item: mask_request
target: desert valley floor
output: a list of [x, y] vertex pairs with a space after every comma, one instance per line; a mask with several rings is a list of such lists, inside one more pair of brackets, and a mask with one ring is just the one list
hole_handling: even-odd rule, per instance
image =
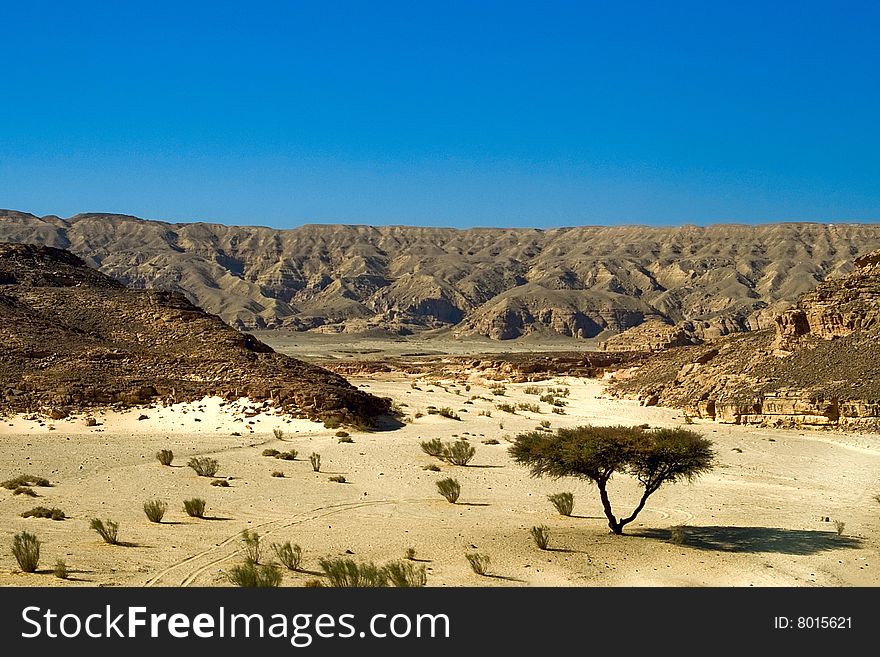
[[[385, 564], [413, 547], [433, 586], [880, 586], [880, 508], [874, 498], [880, 490], [880, 442], [878, 435], [751, 428], [697, 421], [693, 428], [715, 441], [717, 467], [694, 483], [661, 487], [623, 537], [610, 535], [595, 487], [582, 480], [533, 479], [507, 455], [510, 438], [547, 420], [552, 428], [589, 423], [679, 426], [685, 422], [681, 411], [603, 397], [602, 381], [567, 377], [528, 383], [506, 383], [504, 396], [492, 395], [489, 381], [453, 382], [389, 373], [348, 380], [375, 394], [391, 397], [412, 420], [397, 430], [369, 432], [348, 429], [354, 442], [344, 443], [320, 423], [290, 419], [241, 403], [221, 405], [220, 400], [95, 414], [98, 426], [86, 427], [84, 413], [62, 420], [5, 418], [0, 425], [0, 480], [26, 473], [49, 478], [52, 487], [37, 487], [38, 499], [0, 489], [0, 585], [228, 586], [224, 572], [240, 561], [239, 536], [243, 528], [259, 532], [265, 543], [290, 541], [302, 546], [304, 572], [285, 572], [283, 585], [298, 586], [319, 576], [318, 558], [332, 555]], [[419, 442], [433, 438], [449, 441], [468, 438], [477, 454], [468, 467], [448, 465], [423, 453]], [[495, 408], [497, 403], [536, 403], [526, 386], [570, 388], [564, 415], [551, 413], [549, 404], [541, 404], [541, 413], [519, 410], [514, 415]], [[32, 531], [43, 541], [40, 572], [21, 574], [8, 547], [14, 533]], [[208, 455], [220, 461], [219, 478], [228, 479], [229, 487], [216, 487], [185, 465], [192, 455]], [[623, 476], [612, 481], [611, 498], [618, 514], [629, 512], [637, 500], [635, 484]], [[105, 545], [88, 524], [93, 516], [118, 521], [120, 546]], [[572, 517], [560, 516], [547, 499], [547, 494], [570, 490], [576, 498]], [[453, 505], [439, 495], [434, 482], [450, 475], [461, 483], [461, 498]], [[149, 522], [141, 507], [149, 499], [166, 500], [169, 508], [161, 525]], [[36, 505], [61, 508], [69, 518], [62, 521], [19, 517]], [[186, 516], [181, 501], [194, 497], [207, 500], [206, 520]], [[464, 556], [471, 551], [490, 556], [488, 576], [475, 575]], [[550, 527], [550, 550], [539, 551], [528, 532], [535, 524]], [[63, 558], [72, 574], [67, 583], [52, 576], [52, 563]], [[300, 453], [292, 462], [261, 456], [269, 448]], [[461, 421], [427, 413], [429, 406], [453, 408]], [[164, 468], [154, 456], [161, 449], [172, 449], [173, 466]], [[670, 541], [670, 528], [685, 525], [683, 545]], [[322, 456], [320, 472], [314, 472], [307, 457], [314, 451]], [[342, 474], [347, 482], [334, 484], [329, 477]], [[435, 462], [441, 472], [422, 469]], [[845, 523], [840, 536], [834, 521]], [[284, 430], [280, 441], [272, 429]]]

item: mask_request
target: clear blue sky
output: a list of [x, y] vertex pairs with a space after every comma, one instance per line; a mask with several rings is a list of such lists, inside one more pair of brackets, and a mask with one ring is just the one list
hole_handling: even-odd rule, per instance
[[28, 2], [0, 3], [0, 207], [64, 216], [85, 211], [113, 211], [172, 221], [200, 220], [285, 227], [315, 222], [388, 224], [530, 226], [637, 223], [659, 224], [784, 221], [880, 221], [880, 2], [811, 1], [505, 2], [331, 2], [163, 2]]

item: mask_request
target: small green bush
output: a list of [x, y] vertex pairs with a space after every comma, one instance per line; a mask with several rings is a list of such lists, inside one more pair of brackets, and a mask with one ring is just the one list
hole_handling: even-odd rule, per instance
[[571, 516], [574, 502], [572, 493], [568, 492], [562, 492], [548, 495], [548, 498], [560, 515], [567, 516]]
[[174, 456], [172, 451], [167, 449], [163, 449], [156, 453], [157, 460], [164, 466], [170, 466], [173, 460]]
[[564, 409], [563, 408], [555, 406], [551, 408], [551, 411], [555, 414], [564, 415], [566, 414]]
[[42, 477], [26, 474], [24, 474], [0, 483], [0, 487], [10, 490], [14, 490], [20, 487], [27, 486], [47, 487], [51, 486], [49, 480]]
[[450, 407], [444, 407], [437, 410], [438, 414], [444, 417], [455, 420], [461, 420], [460, 416]]
[[228, 580], [236, 586], [250, 588], [265, 588], [278, 587], [282, 580], [282, 575], [278, 567], [273, 564], [261, 565], [248, 561], [232, 568], [226, 576]]
[[540, 405], [535, 403], [517, 403], [517, 409], [531, 412], [536, 413], [540, 413]]
[[395, 561], [389, 563], [384, 566], [384, 570], [388, 581], [393, 587], [425, 587], [427, 579], [425, 566], [418, 566], [413, 563], [405, 561]]
[[299, 545], [293, 545], [288, 541], [281, 544], [273, 543], [271, 546], [278, 559], [288, 570], [295, 571], [300, 570], [302, 559], [302, 551]]
[[12, 551], [22, 572], [28, 573], [32, 573], [36, 571], [40, 557], [40, 549], [41, 543], [35, 535], [25, 531], [16, 534], [13, 538]]
[[184, 505], [184, 509], [188, 516], [198, 518], [204, 518], [206, 503], [204, 499], [198, 498], [192, 498], [190, 499], [184, 500], [183, 505]]
[[111, 520], [107, 520], [103, 521], [94, 517], [90, 522], [91, 529], [95, 530], [107, 544], [116, 545], [119, 543], [117, 537], [119, 524]]
[[284, 478], [285, 474], [281, 471], [271, 471], [271, 476], [275, 478]]
[[536, 395], [541, 395], [543, 392], [543, 388], [536, 386], [528, 386], [523, 389], [525, 394]]
[[494, 385], [490, 387], [491, 394], [498, 396], [504, 396], [506, 392], [506, 387], [503, 385]]
[[505, 412], [512, 414], [517, 414], [517, 410], [514, 405], [505, 403], [496, 404], [496, 409]]
[[317, 453], [313, 453], [309, 456], [309, 460], [313, 469], [313, 471], [318, 472], [320, 471], [321, 463], [321, 455]]
[[475, 553], [469, 553], [465, 555], [473, 571], [477, 574], [482, 576], [486, 575], [490, 563], [490, 559], [488, 555], [486, 555]]
[[426, 465], [421, 469], [428, 471], [438, 472], [442, 469], [434, 463]]
[[281, 428], [273, 428], [273, 434], [276, 439], [280, 440], [283, 438], [284, 432]]
[[34, 490], [27, 486], [19, 486], [13, 490], [13, 495], [23, 495], [33, 497], [38, 497], [38, 494]]
[[447, 499], [447, 501], [454, 504], [460, 496], [460, 483], [456, 480], [451, 478], [447, 478], [436, 482], [438, 490], [443, 497]]
[[544, 429], [549, 429], [552, 423], [548, 420], [543, 420], [538, 424]]
[[150, 521], [154, 523], [160, 523], [167, 509], [167, 506], [165, 502], [161, 500], [151, 500], [144, 502], [143, 507], [145, 514]]
[[292, 461], [296, 459], [298, 455], [298, 451], [294, 449], [291, 449], [285, 452], [280, 452], [274, 456], [276, 458], [282, 460]]
[[408, 560], [415, 560], [416, 552], [415, 548], [411, 547], [408, 547], [405, 553], [405, 558]]
[[58, 521], [63, 520], [67, 517], [62, 510], [55, 508], [50, 509], [42, 506], [37, 506], [30, 510], [22, 513], [21, 517], [25, 518], [29, 517], [46, 518]]
[[433, 457], [442, 458], [444, 451], [444, 446], [442, 442], [439, 438], [434, 438], [430, 440], [421, 442], [421, 448], [423, 452]]
[[465, 466], [473, 459], [476, 449], [465, 440], [458, 440], [454, 443], [444, 447], [442, 459], [454, 465]]
[[55, 564], [53, 569], [53, 573], [55, 577], [59, 579], [66, 580], [69, 578], [69, 572], [66, 564], [64, 560], [58, 559]]
[[195, 471], [198, 476], [211, 477], [215, 476], [219, 468], [219, 462], [215, 459], [208, 457], [193, 457], [188, 461], [187, 465]]
[[496, 445], [500, 444], [498, 440], [494, 438], [489, 438], [491, 439], [486, 439], [482, 441], [483, 444], [490, 445]]
[[245, 555], [245, 560], [254, 564], [259, 564], [262, 550], [260, 535], [255, 531], [251, 531], [246, 529], [241, 532], [241, 548]]
[[530, 533], [536, 545], [542, 550], [547, 550], [549, 539], [549, 528], [543, 525], [539, 526], [533, 526], [530, 531]]
[[346, 483], [346, 479], [344, 476], [340, 475], [334, 475], [329, 478], [329, 481], [336, 483]]
[[388, 584], [388, 576], [385, 570], [372, 563], [358, 563], [351, 559], [335, 558], [321, 558], [318, 563], [332, 587], [382, 587]]

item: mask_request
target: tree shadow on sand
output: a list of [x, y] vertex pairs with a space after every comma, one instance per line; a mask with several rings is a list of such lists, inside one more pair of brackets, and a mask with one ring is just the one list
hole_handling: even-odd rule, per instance
[[[704, 526], [683, 526], [684, 536], [683, 546], [699, 549], [738, 553], [752, 553], [769, 552], [794, 555], [812, 555], [831, 550], [860, 548], [863, 542], [858, 538], [838, 535], [834, 532], [807, 530], [796, 530], [762, 527]], [[648, 528], [631, 532], [632, 536], [669, 541], [671, 536], [670, 529]]]

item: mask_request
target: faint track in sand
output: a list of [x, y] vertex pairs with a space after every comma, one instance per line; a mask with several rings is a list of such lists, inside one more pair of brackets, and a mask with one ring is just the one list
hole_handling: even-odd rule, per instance
[[[238, 532], [229, 536], [215, 545], [165, 568], [148, 579], [145, 583], [145, 587], [158, 586], [189, 586], [203, 573], [212, 567], [235, 557], [238, 553], [237, 542], [242, 534]], [[291, 517], [267, 521], [249, 528], [266, 530], [262, 533], [261, 538], [290, 527], [332, 515], [367, 507], [398, 503], [404, 500], [376, 500], [370, 501], [350, 502], [318, 507], [302, 512]], [[231, 546], [235, 546], [233, 551], [217, 556]]]

